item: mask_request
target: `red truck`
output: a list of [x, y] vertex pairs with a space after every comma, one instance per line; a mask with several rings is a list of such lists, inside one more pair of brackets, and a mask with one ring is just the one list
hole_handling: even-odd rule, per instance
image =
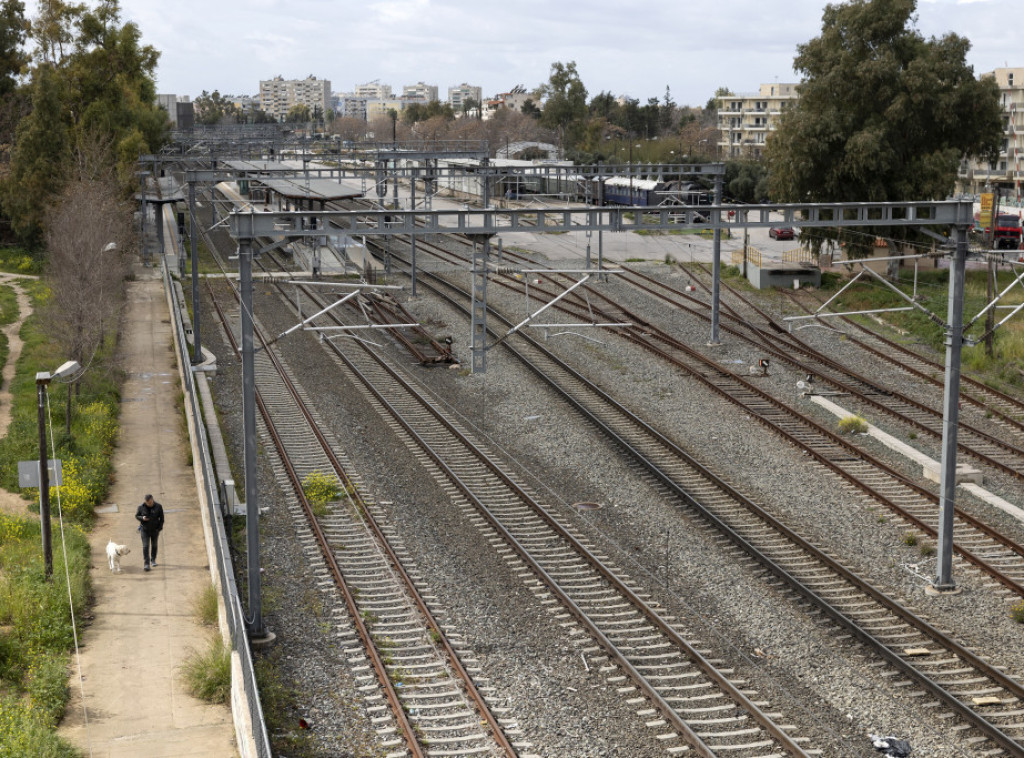
[[996, 219], [996, 223], [993, 235], [994, 249], [1006, 249], [1015, 250], [1021, 248], [1022, 229], [1020, 216], [1011, 214], [999, 214]]

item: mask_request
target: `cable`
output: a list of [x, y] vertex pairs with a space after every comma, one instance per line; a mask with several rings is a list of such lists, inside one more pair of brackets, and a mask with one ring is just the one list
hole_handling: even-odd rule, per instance
[[[56, 485], [58, 521], [60, 526], [61, 540], [69, 602], [71, 622], [82, 702], [83, 717], [85, 725], [85, 731], [90, 757], [94, 754], [89, 731], [88, 714], [86, 703], [80, 651], [71, 585], [60, 493], [61, 489], [60, 483]], [[56, 452], [52, 429], [52, 412], [49, 399], [48, 390], [44, 388], [47, 410], [47, 421], [49, 425], [51, 453], [52, 459], [56, 461]]]

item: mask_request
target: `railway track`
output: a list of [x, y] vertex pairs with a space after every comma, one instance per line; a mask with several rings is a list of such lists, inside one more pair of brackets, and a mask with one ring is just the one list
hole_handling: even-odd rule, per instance
[[[761, 350], [793, 366], [797, 371], [811, 375], [822, 385], [848, 394], [863, 404], [937, 441], [942, 439], [942, 410], [914, 399], [896, 390], [881, 387], [874, 380], [855, 372], [805, 343], [724, 282], [721, 289], [751, 311], [763, 324], [744, 317], [728, 304], [723, 304], [722, 312], [733, 323], [721, 325], [724, 330], [755, 345]], [[985, 408], [994, 415], [998, 412], [1000, 422], [1014, 433], [1012, 442], [960, 419], [958, 449], [978, 462], [1018, 479], [1024, 479], [1024, 448], [1019, 446], [1024, 439], [1024, 424], [1001, 411]], [[627, 278], [654, 296], [709, 322], [707, 303], [635, 271], [629, 271]], [[708, 284], [695, 277], [696, 284], [708, 292]], [[928, 382], [941, 386], [942, 382], [933, 376], [927, 376]], [[1007, 397], [1000, 402], [1007, 405], [1012, 399]], [[1024, 414], [1024, 408], [1017, 402], [1016, 407]], [[884, 358], [884, 352], [876, 350], [875, 354]], [[891, 355], [886, 360], [896, 362]], [[945, 372], [940, 366], [940, 376]]]
[[[632, 322], [632, 328], [616, 330], [621, 337], [659, 356], [702, 384], [708, 389], [742, 408], [754, 418], [811, 456], [818, 463], [862, 492], [874, 504], [881, 505], [933, 540], [938, 538], [938, 496], [917, 484], [881, 460], [759, 388], [752, 382], [728, 370], [696, 349], [690, 347], [633, 312], [621, 308], [600, 292], [590, 292], [587, 299], [568, 297], [554, 307], [586, 323], [598, 319], [609, 322]], [[956, 507], [954, 526], [954, 552], [1009, 591], [1024, 598], [1024, 548], [975, 516]], [[519, 281], [498, 275], [494, 281], [519, 293]], [[549, 298], [558, 293], [536, 284]], [[595, 307], [595, 302], [605, 302], [606, 308]], [[454, 254], [441, 250], [440, 255], [450, 257]]]
[[560, 603], [564, 610], [557, 618], [572, 622], [574, 637], [586, 631], [592, 641], [582, 652], [635, 707], [649, 729], [658, 729], [657, 739], [671, 755], [688, 751], [704, 756], [727, 754], [733, 756], [805, 755], [801, 738], [789, 737], [789, 728], [779, 726], [730, 675], [693, 644], [647, 601], [638, 587], [555, 518], [459, 425], [447, 419], [422, 393], [374, 353], [361, 347], [346, 352], [331, 344], [331, 350], [353, 382], [357, 384], [469, 517], [489, 534], [499, 551], [545, 604]]
[[[1024, 756], [1024, 686], [880, 591], [810, 543], [599, 390], [533, 340], [519, 334], [506, 348], [648, 469], [665, 486], [727, 538], [882, 659], [953, 714], [973, 725], [980, 734], [969, 742], [980, 743], [979, 749], [1001, 751], [1009, 755]], [[466, 313], [466, 308], [431, 285], [431, 289]], [[444, 287], [457, 290], [451, 283], [440, 280]], [[469, 295], [458, 291], [464, 302]]]
[[[382, 512], [362, 494], [312, 410], [307, 400], [273, 351], [262, 349], [256, 354], [257, 402], [265, 433], [273, 442], [278, 455], [272, 464], [283, 491], [294, 493], [295, 503], [289, 506], [304, 551], [312, 562], [325, 561], [320, 570], [342, 596], [357, 636], [345, 651], [360, 689], [370, 705], [371, 718], [388, 756], [434, 756], [438, 758], [480, 756], [516, 756], [518, 752], [504, 731], [521, 734], [515, 719], [498, 719], [462, 661], [456, 648], [424, 599], [425, 594], [413, 579], [417, 569], [395, 535], [377, 521]], [[345, 497], [318, 509], [306, 499], [303, 484], [311, 474], [336, 476]], [[224, 331], [237, 354], [238, 342], [231, 324], [239, 312], [227, 313], [211, 287], [210, 296]], [[366, 693], [381, 689], [383, 696]]]
[[[878, 359], [894, 366], [898, 369], [938, 388], [943, 387], [944, 366], [876, 332], [846, 316], [840, 316], [835, 319], [848, 326], [860, 336], [845, 333], [846, 339]], [[1006, 428], [1017, 439], [1024, 442], [1024, 402], [997, 390], [965, 374], [961, 374], [961, 397], [965, 403], [985, 413], [987, 419]], [[785, 291], [790, 300], [808, 314], [813, 313], [804, 301], [791, 292]]]

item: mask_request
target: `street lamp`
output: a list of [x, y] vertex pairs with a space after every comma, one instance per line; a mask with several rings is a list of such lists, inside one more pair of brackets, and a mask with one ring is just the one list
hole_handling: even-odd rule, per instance
[[40, 516], [44, 559], [44, 572], [47, 579], [51, 578], [53, 569], [51, 534], [50, 530], [49, 483], [48, 457], [46, 433], [46, 388], [53, 379], [59, 379], [70, 375], [80, 370], [80, 364], [75, 361], [67, 361], [52, 374], [45, 372], [38, 372], [36, 376], [38, 407]]

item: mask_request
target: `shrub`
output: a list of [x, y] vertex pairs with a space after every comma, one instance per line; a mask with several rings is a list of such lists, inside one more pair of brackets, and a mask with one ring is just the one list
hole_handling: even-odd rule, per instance
[[218, 634], [213, 636], [205, 651], [191, 650], [181, 668], [187, 688], [193, 696], [211, 703], [229, 704], [231, 683], [231, 651]]
[[859, 416], [851, 415], [843, 418], [839, 420], [838, 425], [840, 432], [847, 434], [853, 434], [858, 433], [862, 434], [867, 432], [868, 428], [867, 422]]

